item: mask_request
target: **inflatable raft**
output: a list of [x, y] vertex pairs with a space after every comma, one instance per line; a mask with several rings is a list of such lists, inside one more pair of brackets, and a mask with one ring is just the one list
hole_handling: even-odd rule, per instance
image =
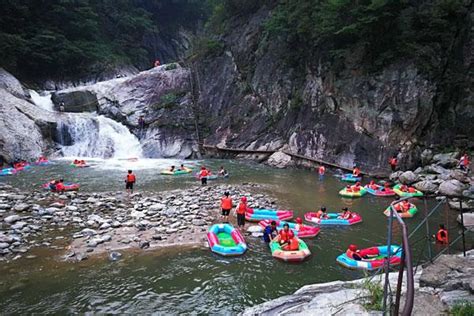
[[311, 255], [311, 253], [305, 242], [301, 239], [298, 239], [299, 245], [299, 249], [294, 251], [289, 251], [283, 250], [278, 242], [274, 241], [270, 242], [270, 246], [271, 252], [273, 257], [287, 262], [300, 262], [304, 260]]
[[396, 194], [395, 191], [390, 188], [385, 188], [384, 186], [378, 185], [374, 184], [376, 185], [369, 186], [371, 185], [366, 185], [365, 188], [367, 192], [368, 193], [372, 195], [383, 197], [388, 197], [393, 196]]
[[207, 237], [208, 243], [211, 250], [213, 252], [223, 256], [238, 256], [244, 254], [247, 249], [247, 245], [243, 237], [239, 231], [229, 224], [216, 224], [211, 226], [208, 232]]
[[4, 176], [16, 174], [17, 170], [13, 168], [2, 168], [4, 169], [0, 169], [0, 176]]
[[177, 169], [173, 171], [167, 170], [163, 170], [159, 173], [162, 175], [179, 175], [188, 174], [192, 172], [192, 169], [186, 168], [183, 170], [181, 170]]
[[[79, 184], [71, 183], [64, 183], [64, 187], [65, 187], [64, 191], [75, 191], [79, 190], [80, 186]], [[46, 183], [42, 185], [42, 188], [47, 190], [51, 190], [50, 185], [50, 183]], [[54, 191], [56, 191], [55, 189]]]
[[31, 166], [29, 165], [25, 165], [23, 166], [19, 166], [14, 168], [17, 172], [20, 171], [27, 170], [31, 168]]
[[361, 181], [361, 177], [354, 176], [352, 173], [347, 173], [349, 174], [344, 174], [341, 179], [343, 181], [356, 183], [355, 182]]
[[[359, 250], [361, 255], [371, 257], [367, 259], [357, 260], [348, 257], [346, 253], [339, 255], [336, 260], [338, 263], [347, 268], [369, 270], [369, 271], [377, 269], [383, 266], [388, 255], [388, 250], [387, 246], [379, 246]], [[400, 264], [401, 260], [401, 255], [402, 249], [398, 246], [392, 245], [390, 248], [391, 254], [390, 261], [390, 265], [396, 265]]]
[[342, 214], [338, 213], [326, 213], [326, 214], [328, 218], [320, 218], [316, 217], [316, 213], [314, 212], [309, 212], [304, 214], [304, 218], [308, 221], [319, 225], [344, 225], [346, 226], [356, 224], [362, 222], [362, 217], [357, 213], [355, 213], [351, 212], [352, 216], [351, 218], [347, 219], [337, 218]]
[[367, 193], [367, 191], [364, 187], [360, 187], [360, 190], [356, 192], [352, 191], [347, 191], [347, 188], [343, 188], [343, 189], [339, 191], [339, 194], [344, 197], [354, 198], [359, 197], [361, 197]]
[[293, 211], [285, 210], [263, 209], [248, 209], [246, 213], [245, 212], [245, 217], [247, 221], [252, 221], [257, 222], [263, 220], [289, 220], [294, 217], [293, 216]]
[[49, 161], [37, 161], [36, 160], [35, 165], [40, 166], [45, 166], [51, 164], [51, 162]]
[[77, 164], [71, 163], [70, 166], [77, 168], [83, 168], [90, 167], [90, 165], [84, 164]]
[[[402, 211], [404, 212], [398, 211], [397, 211], [399, 216], [403, 218], [410, 218], [414, 216], [417, 212], [418, 211], [416, 206], [414, 204], [410, 203], [410, 207], [408, 211]], [[390, 215], [390, 205], [384, 212], [384, 213], [388, 218]], [[395, 208], [397, 204], [398, 205], [397, 203], [395, 206]]]
[[[303, 226], [302, 228], [297, 229], [296, 225], [298, 224], [289, 222], [281, 221], [277, 220], [279, 221], [276, 221], [277, 225], [277, 229], [279, 230], [283, 229], [283, 224], [288, 224], [290, 229], [293, 231], [294, 235], [300, 238], [309, 238], [314, 237], [318, 235], [320, 231], [319, 227], [308, 226], [304, 225]], [[272, 220], [263, 220], [259, 222], [259, 226], [260, 226], [264, 229], [269, 225], [271, 224]]]
[[409, 188], [410, 191], [414, 191], [412, 192], [405, 192], [400, 190], [401, 186], [401, 184], [395, 185], [393, 189], [395, 193], [401, 197], [419, 197], [423, 196], [423, 192], [419, 191], [412, 187]]

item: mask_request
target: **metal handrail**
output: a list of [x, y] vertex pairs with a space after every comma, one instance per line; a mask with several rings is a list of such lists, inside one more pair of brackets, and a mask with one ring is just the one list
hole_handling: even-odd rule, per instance
[[404, 267], [406, 264], [407, 272], [407, 282], [406, 301], [403, 310], [401, 314], [405, 316], [411, 315], [414, 299], [414, 285], [413, 266], [408, 234], [406, 225], [403, 220], [394, 208], [394, 205], [401, 202], [401, 201], [410, 199], [412, 197], [405, 197], [390, 203], [390, 211], [387, 241], [388, 256], [385, 265], [386, 269], [385, 274], [384, 295], [383, 300], [383, 311], [386, 315], [387, 305], [388, 289], [389, 281], [390, 259], [391, 255], [392, 235], [392, 227], [393, 219], [394, 217], [402, 228], [402, 242], [403, 250], [402, 255], [403, 263], [399, 272], [399, 281], [397, 285], [396, 301], [397, 303], [395, 308], [398, 314], [398, 306], [400, 301], [401, 291], [401, 280], [403, 280], [403, 275]]

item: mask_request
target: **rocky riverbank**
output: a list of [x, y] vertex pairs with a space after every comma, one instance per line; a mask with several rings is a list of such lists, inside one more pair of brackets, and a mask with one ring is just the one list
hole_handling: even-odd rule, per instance
[[[362, 279], [344, 282], [340, 281], [319, 284], [307, 285], [298, 290], [294, 294], [281, 297], [250, 308], [243, 312], [242, 315], [311, 315], [315, 314], [324, 315], [381, 315], [381, 312], [367, 309], [367, 305], [374, 297], [374, 293], [369, 290], [368, 282], [376, 286], [383, 285], [381, 275], [371, 279]], [[433, 264], [416, 268], [415, 281], [415, 293], [413, 315], [445, 315], [453, 306], [466, 302], [474, 303], [474, 252], [470, 251], [466, 258], [459, 255], [441, 255]], [[396, 289], [398, 272], [390, 273], [390, 283], [392, 289]], [[402, 304], [405, 300], [402, 296]], [[403, 289], [407, 288], [404, 283]], [[403, 290], [401, 296], [405, 295]], [[400, 311], [404, 308], [400, 306]]]
[[[127, 249], [152, 249], [162, 247], [193, 245], [205, 245], [206, 233], [209, 225], [220, 220], [219, 200], [224, 191], [229, 191], [236, 201], [243, 195], [247, 196], [250, 207], [271, 207], [276, 201], [262, 194], [254, 194], [260, 186], [252, 184], [238, 186], [224, 185], [201, 187], [157, 193], [136, 193], [130, 196], [122, 192], [90, 193], [76, 192], [68, 192], [61, 194], [46, 192], [22, 192], [8, 185], [0, 184], [0, 261], [6, 261], [26, 256], [29, 250], [36, 247], [53, 247], [63, 252], [63, 258], [67, 260], [80, 261], [91, 255], [107, 253]], [[52, 246], [53, 242], [58, 239], [66, 240], [70, 245], [66, 247]], [[111, 257], [121, 256], [115, 253]]]

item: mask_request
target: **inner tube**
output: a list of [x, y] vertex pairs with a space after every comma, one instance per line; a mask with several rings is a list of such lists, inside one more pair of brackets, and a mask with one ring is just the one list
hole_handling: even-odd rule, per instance
[[16, 174], [17, 172], [18, 171], [14, 168], [2, 168], [4, 169], [0, 169], [0, 176], [4, 176]]
[[[318, 235], [320, 231], [320, 228], [311, 226], [304, 225], [301, 228], [301, 224], [298, 228], [296, 223], [287, 222], [278, 220], [279, 221], [276, 221], [278, 231], [279, 230], [283, 229], [283, 224], [288, 224], [290, 229], [293, 231], [294, 235], [300, 238], [309, 238], [314, 237]], [[264, 230], [268, 225], [270, 225], [272, 221], [273, 220], [263, 220], [258, 223]]]
[[362, 221], [362, 217], [357, 213], [351, 212], [353, 216], [349, 219], [347, 219], [337, 218], [342, 214], [338, 213], [326, 213], [326, 214], [328, 218], [320, 218], [316, 217], [316, 213], [314, 212], [309, 212], [304, 214], [304, 218], [308, 221], [319, 225], [342, 225], [346, 226], [355, 224], [363, 222]]
[[225, 224], [215, 224], [210, 227], [207, 236], [208, 243], [211, 250], [213, 252], [223, 256], [236, 256], [243, 255], [247, 249], [247, 245], [242, 235], [239, 230], [235, 229], [231, 224], [223, 223]]
[[[389, 252], [387, 246], [379, 246], [359, 250], [361, 254], [368, 254], [374, 256], [367, 259], [357, 260], [348, 257], [346, 253], [339, 255], [336, 260], [338, 263], [347, 268], [354, 269], [359, 269], [371, 271], [379, 268], [384, 265]], [[398, 246], [392, 245], [390, 247], [391, 256], [390, 257], [390, 265], [397, 265], [401, 263], [402, 248]]]
[[272, 256], [277, 259], [282, 260], [286, 262], [300, 262], [304, 260], [311, 255], [309, 248], [303, 240], [298, 238], [299, 245], [299, 249], [295, 251], [287, 251], [282, 249], [280, 245], [277, 241], [273, 241], [269, 244]]
[[[403, 218], [412, 218], [417, 212], [418, 211], [416, 206], [414, 204], [410, 203], [410, 207], [408, 211], [404, 212], [399, 212], [397, 211], [399, 216]], [[390, 206], [385, 209], [384, 213], [388, 218], [390, 215]], [[394, 205], [398, 205], [400, 203], [398, 203]]]
[[356, 183], [355, 182], [361, 181], [362, 178], [361, 177], [357, 177], [355, 176], [351, 173], [347, 173], [346, 175], [345, 173], [341, 179], [343, 181]]
[[375, 184], [374, 186], [377, 188], [373, 188], [368, 185], [365, 186], [365, 188], [369, 194], [382, 197], [388, 197], [396, 195], [395, 191], [389, 188], [386, 188], [383, 186]]
[[401, 184], [396, 184], [393, 189], [395, 193], [401, 197], [419, 197], [423, 196], [423, 192], [419, 191], [412, 187], [410, 187], [408, 188], [414, 190], [414, 192], [405, 192], [400, 190], [401, 186]]
[[[79, 184], [71, 183], [64, 183], [64, 191], [75, 191], [79, 190], [80, 186]], [[58, 192], [55, 190], [51, 190], [50, 185], [50, 183], [46, 183], [42, 185], [42, 187], [43, 189], [50, 190], [54, 192]]]
[[184, 170], [176, 169], [173, 171], [167, 170], [163, 170], [159, 173], [162, 175], [179, 175], [188, 174], [192, 172], [192, 169], [184, 167], [186, 168]]
[[347, 197], [352, 198], [361, 197], [367, 193], [367, 190], [363, 187], [362, 186], [358, 192], [351, 192], [347, 191], [347, 188], [343, 188], [343, 189], [339, 191], [339, 195], [344, 196], [342, 197]]
[[247, 209], [245, 216], [246, 220], [249, 221], [257, 222], [263, 220], [289, 220], [293, 218], [293, 211], [287, 210], [264, 209]]

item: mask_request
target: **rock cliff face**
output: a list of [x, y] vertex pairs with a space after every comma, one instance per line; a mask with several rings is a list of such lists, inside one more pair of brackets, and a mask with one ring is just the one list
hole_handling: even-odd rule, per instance
[[[444, 90], [445, 86], [426, 80], [411, 63], [394, 65], [375, 74], [365, 74], [356, 68], [349, 73], [337, 74], [317, 60], [312, 64], [305, 65], [304, 70], [297, 70], [286, 63], [283, 48], [285, 44], [265, 37], [263, 30], [263, 23], [270, 13], [270, 9], [264, 7], [247, 19], [237, 18], [229, 21], [229, 32], [220, 39], [224, 46], [222, 53], [214, 53], [206, 59], [198, 61], [195, 65], [200, 84], [200, 102], [202, 111], [213, 115], [213, 119], [206, 122], [208, 129], [215, 132], [206, 136], [207, 143], [253, 149], [282, 147], [295, 153], [338, 163], [345, 166], [360, 165], [367, 170], [386, 168], [388, 156], [401, 151], [402, 164], [410, 165], [418, 161], [421, 147], [452, 144], [456, 136], [473, 146], [473, 126], [470, 122], [474, 116], [474, 109], [469, 101], [472, 96], [468, 91]], [[467, 73], [470, 62], [468, 55], [461, 60]], [[448, 93], [459, 93], [455, 99], [445, 98]], [[466, 51], [472, 45], [467, 39], [463, 44]]]
[[56, 121], [45, 111], [38, 108], [29, 101], [29, 95], [25, 91], [19, 81], [7, 72], [0, 68], [0, 156], [2, 160], [11, 161], [17, 159], [31, 159], [36, 158], [51, 145], [51, 141], [56, 127]]

